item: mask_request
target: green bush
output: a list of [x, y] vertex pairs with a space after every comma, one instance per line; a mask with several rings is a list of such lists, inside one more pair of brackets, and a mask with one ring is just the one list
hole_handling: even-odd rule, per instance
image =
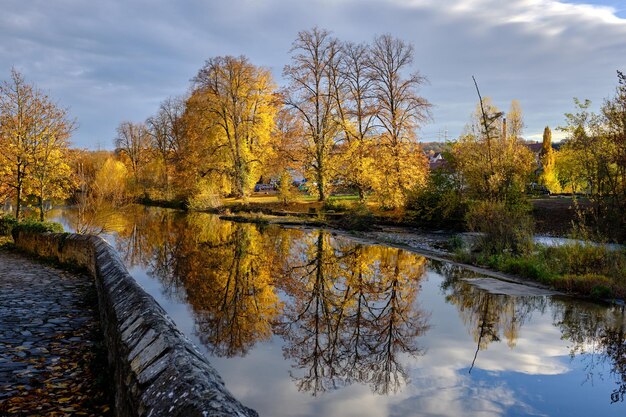
[[583, 243], [576, 243], [576, 244], [545, 248], [544, 255], [551, 268], [558, 273], [563, 274], [585, 275], [586, 274], [600, 274], [622, 279], [626, 281], [626, 256], [623, 251], [619, 251], [611, 250], [602, 245], [595, 245]]
[[325, 201], [322, 207], [322, 210], [328, 212], [342, 212], [347, 210], [348, 206], [339, 200], [331, 197]]
[[367, 206], [364, 204], [360, 204], [349, 210], [337, 221], [337, 225], [343, 229], [361, 231], [371, 230], [375, 222], [374, 216]]
[[460, 188], [456, 179], [447, 171], [439, 169], [431, 172], [426, 187], [417, 189], [408, 197], [406, 209], [413, 213], [414, 221], [419, 224], [426, 224], [432, 227], [459, 228], [463, 226], [464, 220], [467, 210], [467, 205], [460, 192]]
[[446, 245], [448, 249], [454, 252], [460, 252], [464, 250], [466, 245], [464, 240], [463, 239], [460, 235], [455, 235], [448, 239], [448, 240]]
[[10, 236], [12, 232], [13, 229], [17, 223], [17, 221], [13, 216], [7, 215], [3, 215], [5, 216], [0, 217], [0, 236]]
[[510, 258], [505, 261], [503, 269], [507, 272], [518, 275], [524, 276], [544, 283], [548, 283], [553, 279], [554, 275], [541, 260], [534, 258]]
[[480, 233], [474, 249], [484, 254], [499, 254], [503, 253], [522, 254], [530, 253], [533, 247], [533, 221], [529, 213], [529, 208], [523, 205], [508, 206], [501, 202], [487, 201], [478, 201], [471, 206], [466, 216], [466, 220], [469, 230]]
[[13, 233], [18, 231], [22, 231], [34, 233], [64, 233], [64, 228], [60, 223], [54, 222], [42, 222], [30, 220], [26, 220], [15, 225], [13, 229]]
[[595, 298], [609, 298], [617, 296], [624, 296], [623, 290], [615, 286], [615, 282], [611, 279], [603, 275], [597, 274], [573, 275], [570, 274], [559, 277], [553, 281], [553, 286], [557, 289], [572, 293], [577, 293], [589, 295]]

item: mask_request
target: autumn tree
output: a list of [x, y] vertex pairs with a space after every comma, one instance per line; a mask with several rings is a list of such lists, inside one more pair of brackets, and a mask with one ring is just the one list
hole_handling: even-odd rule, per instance
[[342, 165], [343, 176], [349, 185], [355, 188], [362, 202], [365, 198], [365, 193], [371, 189], [374, 175], [374, 157], [372, 153], [374, 149], [375, 127], [375, 119], [377, 111], [377, 103], [374, 99], [373, 92], [374, 81], [372, 75], [370, 48], [367, 44], [356, 44], [347, 42], [343, 44], [341, 48], [339, 71], [342, 82], [337, 84], [342, 86], [343, 94], [337, 93], [337, 105], [340, 110], [341, 121], [346, 143], [344, 148]]
[[299, 33], [291, 48], [292, 56], [290, 65], [285, 66], [283, 73], [289, 84], [284, 93], [285, 105], [292, 110], [300, 120], [304, 129], [300, 147], [305, 170], [312, 178], [316, 185], [319, 201], [326, 201], [329, 183], [335, 173], [338, 142], [337, 136], [342, 124], [337, 115], [337, 81], [335, 77], [339, 75], [340, 49], [339, 41], [326, 30], [314, 28]]
[[259, 177], [265, 160], [270, 150], [269, 143], [274, 125], [274, 121], [278, 108], [278, 103], [274, 94], [275, 87], [269, 70], [251, 64], [245, 56], [237, 57], [227, 56], [209, 59], [194, 79], [194, 91], [192, 97], [207, 129], [211, 131], [211, 147], [214, 151], [214, 164], [205, 165], [202, 176], [214, 171], [223, 174], [231, 181], [233, 193], [236, 197], [247, 197]]
[[530, 250], [532, 242], [532, 220], [529, 214], [529, 207], [525, 202], [525, 188], [534, 163], [533, 155], [517, 136], [510, 135], [503, 118], [505, 114], [497, 109], [490, 99], [481, 96], [476, 82], [477, 92], [480, 100], [471, 122], [467, 127], [465, 132], [453, 147], [455, 166], [462, 179], [462, 190], [469, 202], [465, 218], [467, 227], [472, 231], [481, 233], [475, 245], [480, 252], [487, 254], [500, 253], [504, 250], [519, 254]]
[[618, 83], [614, 96], [606, 99], [599, 114], [589, 112], [590, 100], [580, 101], [575, 98], [576, 112], [566, 114], [567, 124], [563, 129], [568, 134], [562, 149], [576, 153], [586, 181], [586, 191], [591, 200], [592, 216], [599, 227], [601, 233], [616, 239], [626, 239], [624, 232], [626, 228], [626, 162], [626, 75], [618, 70]]
[[15, 217], [19, 220], [25, 195], [32, 194], [37, 197], [40, 209], [40, 218], [43, 218], [43, 201], [49, 198], [66, 196], [70, 184], [67, 180], [70, 171], [64, 155], [67, 150], [68, 140], [75, 124], [68, 118], [67, 110], [61, 108], [39, 89], [25, 82], [21, 74], [13, 68], [10, 81], [3, 82], [0, 86], [0, 181], [16, 199]]
[[71, 212], [67, 221], [77, 233], [86, 233], [97, 234], [113, 230], [115, 225], [119, 222], [119, 207], [126, 202], [127, 195], [126, 191], [128, 176], [127, 166], [113, 156], [112, 152], [104, 151], [73, 150], [70, 160], [73, 172], [72, 176], [76, 179], [76, 187], [72, 202], [76, 210]]
[[[70, 132], [61, 132], [63, 136], [58, 136], [55, 134], [45, 135], [40, 145], [32, 156], [33, 159], [31, 181], [32, 181], [32, 194], [36, 197], [40, 221], [44, 221], [45, 217], [45, 207], [44, 202], [49, 199], [64, 199], [70, 196], [70, 194], [76, 183], [73, 177], [71, 168], [68, 162], [67, 142], [64, 136]], [[66, 128], [58, 126], [62, 129]]]
[[552, 147], [552, 136], [550, 128], [547, 125], [544, 130], [542, 148], [540, 157], [542, 169], [539, 182], [543, 185], [551, 192], [555, 193], [561, 190], [560, 184], [557, 177], [556, 166], [556, 157], [555, 152]]
[[501, 201], [507, 203], [515, 203], [523, 193], [531, 170], [534, 159], [531, 153], [518, 137], [509, 136], [503, 128], [502, 120], [504, 113], [499, 111], [489, 98], [481, 98], [480, 103], [464, 133], [453, 147], [453, 153], [461, 174], [465, 183], [465, 190], [469, 198], [483, 200]]
[[523, 116], [523, 112], [520, 104], [518, 100], [514, 99], [511, 103], [508, 113], [506, 115], [506, 133], [508, 137], [513, 140], [521, 139], [523, 133], [524, 125]]
[[429, 117], [430, 102], [419, 95], [419, 89], [427, 80], [417, 72], [404, 75], [414, 61], [414, 49], [412, 45], [388, 35], [382, 35], [375, 39], [371, 49], [371, 75], [373, 82], [373, 93], [376, 103], [376, 120], [380, 142], [376, 151], [378, 166], [377, 178], [373, 186], [383, 206], [392, 208], [404, 206], [409, 193], [417, 187], [425, 184], [427, 176], [427, 161], [417, 140], [416, 131]]

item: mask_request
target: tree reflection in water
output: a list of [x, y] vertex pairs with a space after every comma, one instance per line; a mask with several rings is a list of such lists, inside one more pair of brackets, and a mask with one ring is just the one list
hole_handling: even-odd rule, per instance
[[[277, 334], [284, 339], [284, 356], [292, 362], [294, 379], [299, 389], [314, 394], [354, 383], [369, 384], [374, 392], [385, 394], [397, 391], [407, 382], [407, 374], [402, 364], [403, 355], [422, 355], [418, 340], [428, 329], [429, 317], [419, 306], [417, 298], [426, 267], [424, 258], [399, 249], [365, 245], [334, 237], [326, 231], [307, 231], [224, 222], [211, 215], [182, 213], [139, 206], [125, 211], [115, 222], [116, 246], [129, 266], [140, 266], [161, 281], [167, 295], [187, 303], [192, 307], [197, 335], [214, 356], [244, 356], [258, 342]], [[429, 261], [428, 266], [445, 277], [441, 287], [447, 302], [453, 304], [476, 344], [476, 357], [468, 359], [468, 364], [480, 364], [479, 352], [487, 350], [490, 345], [505, 340], [513, 351], [522, 328], [535, 312], [552, 311], [554, 325], [560, 329], [562, 338], [571, 342], [570, 354], [585, 361], [589, 378], [598, 377], [597, 365], [607, 365], [615, 385], [609, 401], [622, 402], [626, 393], [626, 338], [624, 309], [564, 299], [543, 297], [513, 297], [488, 293], [466, 282], [468, 271], [448, 263]]]
[[118, 233], [117, 246], [128, 265], [141, 265], [162, 282], [169, 296], [180, 298], [192, 307], [197, 335], [213, 355], [230, 357], [235, 356], [244, 356], [256, 342], [269, 339], [272, 335], [271, 324], [280, 313], [282, 307], [271, 279], [272, 253], [266, 246], [267, 240], [255, 226], [220, 221], [217, 217], [200, 214], [182, 216], [176, 220], [171, 212], [151, 210], [150, 215], [140, 214], [136, 222], [123, 233]]
[[476, 350], [469, 369], [470, 373], [476, 363], [480, 351], [487, 350], [489, 345], [494, 342], [499, 342], [503, 336], [511, 349], [515, 348], [520, 329], [530, 318], [534, 311], [544, 313], [548, 299], [544, 297], [515, 297], [499, 294], [493, 294], [478, 288], [462, 278], [468, 278], [467, 271], [457, 266], [447, 263], [432, 263], [432, 267], [446, 277], [441, 287], [445, 294], [446, 301], [456, 306], [463, 322], [476, 343]]
[[553, 308], [555, 325], [560, 328], [563, 338], [571, 341], [570, 354], [573, 359], [577, 355], [584, 357], [588, 379], [592, 381], [595, 376], [602, 378], [602, 374], [595, 371], [599, 365], [609, 364], [610, 374], [616, 386], [610, 395], [611, 403], [623, 402], [626, 394], [626, 318], [624, 306], [616, 306], [608, 307], [596, 304], [581, 302], [574, 303], [562, 301], [555, 299]]
[[423, 353], [418, 344], [418, 337], [428, 329], [428, 316], [416, 306], [416, 296], [419, 290], [419, 283], [424, 271], [425, 259], [398, 249], [362, 245], [335, 239], [326, 231], [316, 231], [296, 240], [284, 265], [281, 277], [281, 287], [288, 296], [284, 313], [275, 330], [286, 342], [283, 353], [294, 362], [293, 367], [303, 372], [291, 374], [299, 389], [315, 394], [355, 382], [369, 384], [375, 392], [385, 394], [396, 391], [407, 382], [407, 375], [400, 361], [401, 353], [418, 355]]
[[517, 297], [488, 293], [461, 279], [467, 277], [462, 268], [450, 264], [432, 262], [430, 266], [446, 277], [442, 285], [447, 301], [456, 306], [463, 321], [477, 344], [476, 356], [480, 350], [486, 350], [491, 343], [500, 341], [501, 335], [505, 337], [509, 346], [513, 348], [522, 326], [529, 319], [533, 312], [544, 313], [548, 306], [553, 313], [553, 324], [560, 329], [563, 339], [571, 342], [569, 355], [573, 358], [579, 355], [586, 363], [587, 378], [591, 380], [596, 376], [601, 377], [595, 370], [598, 366], [607, 362], [616, 386], [610, 396], [611, 403], [623, 402], [626, 391], [626, 318], [623, 306], [608, 306], [576, 300], [553, 297]]

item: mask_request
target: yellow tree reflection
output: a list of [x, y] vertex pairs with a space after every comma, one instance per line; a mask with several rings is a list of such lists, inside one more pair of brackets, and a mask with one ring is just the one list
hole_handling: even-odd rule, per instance
[[182, 299], [192, 307], [198, 336], [214, 355], [223, 356], [245, 355], [256, 342], [269, 339], [271, 335], [271, 324], [281, 312], [281, 305], [271, 280], [271, 271], [274, 260], [268, 241], [255, 226], [221, 221], [215, 216], [196, 214], [178, 218], [176, 212], [151, 210], [150, 214], [137, 212], [125, 229], [118, 234], [117, 247], [129, 266], [140, 265], [147, 269], [149, 274], [160, 279], [170, 297]]
[[296, 242], [284, 264], [281, 287], [289, 296], [283, 319], [276, 328], [285, 340], [284, 355], [294, 361], [294, 368], [304, 373], [292, 375], [299, 389], [314, 394], [355, 382], [369, 384], [375, 392], [385, 394], [397, 390], [406, 383], [407, 376], [399, 359], [401, 353], [416, 355], [423, 353], [417, 343], [418, 337], [428, 329], [428, 316], [416, 306], [415, 300], [425, 263], [425, 259], [397, 249], [362, 245], [334, 238], [326, 231], [317, 231]]

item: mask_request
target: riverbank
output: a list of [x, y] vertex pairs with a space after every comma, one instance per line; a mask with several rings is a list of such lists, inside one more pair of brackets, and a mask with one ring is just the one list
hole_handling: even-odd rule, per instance
[[467, 242], [467, 235], [462, 239], [459, 234], [449, 231], [431, 231], [400, 226], [385, 226], [378, 223], [368, 224], [364, 231], [341, 227], [345, 215], [332, 213], [330, 218], [304, 218], [300, 216], [257, 213], [221, 214], [220, 219], [264, 225], [273, 224], [290, 227], [320, 227], [329, 229], [336, 233], [372, 243], [396, 247], [411, 251], [433, 259], [450, 262], [491, 277], [501, 280], [593, 299], [622, 303], [626, 295], [626, 254], [624, 250], [607, 247], [589, 242], [575, 242], [559, 246], [547, 246], [535, 243], [533, 252], [523, 256], [515, 256], [508, 254], [486, 256], [473, 252]]

